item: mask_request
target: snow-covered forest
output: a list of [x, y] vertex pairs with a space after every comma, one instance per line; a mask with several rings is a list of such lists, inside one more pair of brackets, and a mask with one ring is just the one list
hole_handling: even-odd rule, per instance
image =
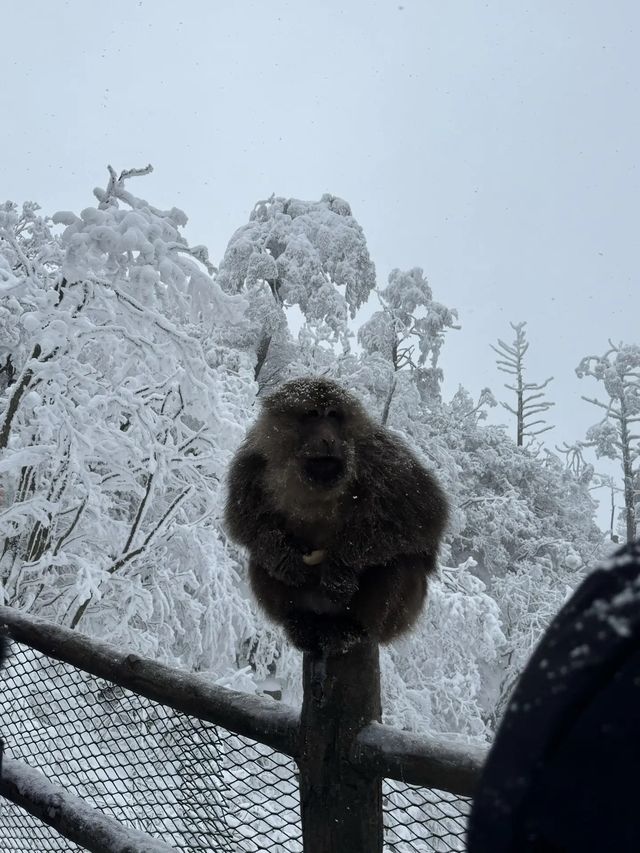
[[[451, 498], [452, 515], [437, 579], [431, 584], [428, 607], [414, 633], [384, 651], [382, 659], [385, 720], [403, 728], [480, 743], [489, 741], [509, 692], [543, 629], [614, 537], [623, 540], [635, 533], [640, 503], [640, 346], [615, 342], [604, 355], [586, 355], [576, 370], [597, 410], [589, 433], [558, 449], [552, 438], [551, 385], [529, 381], [523, 323], [514, 323], [515, 342], [486, 340], [497, 349], [496, 385], [475, 399], [465, 388], [465, 376], [453, 377], [459, 388], [450, 399], [442, 393], [441, 353], [450, 335], [464, 335], [464, 320], [422, 268], [394, 269], [386, 281], [378, 281], [364, 233], [346, 200], [328, 194], [315, 202], [273, 197], [257, 203], [215, 268], [204, 246], [190, 246], [183, 235], [187, 217], [180, 209], [161, 210], [142, 199], [146, 169], [111, 175], [91, 205], [78, 212], [41, 211], [35, 203], [5, 203], [0, 209], [0, 567], [2, 602], [251, 692], [278, 686], [286, 702], [300, 701], [300, 657], [264, 619], [248, 595], [244, 556], [227, 538], [221, 523], [227, 465], [258, 407], [260, 395], [292, 376], [317, 373], [334, 377], [358, 394], [376, 416], [399, 434], [436, 474]], [[596, 523], [596, 497], [613, 503], [611, 531], [603, 533]], [[619, 477], [599, 476], [597, 457], [618, 460]], [[487, 421], [487, 413], [505, 397], [504, 427]], [[512, 376], [505, 392], [500, 368]]]

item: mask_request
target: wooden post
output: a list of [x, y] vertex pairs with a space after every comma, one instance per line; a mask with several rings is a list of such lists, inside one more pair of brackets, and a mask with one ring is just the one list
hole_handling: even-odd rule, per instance
[[302, 709], [299, 752], [301, 817], [305, 853], [381, 853], [383, 846], [381, 776], [357, 767], [350, 759], [356, 734], [371, 721], [379, 721], [381, 716], [378, 644], [362, 643], [343, 655], [315, 657], [305, 653], [303, 663], [304, 696]]

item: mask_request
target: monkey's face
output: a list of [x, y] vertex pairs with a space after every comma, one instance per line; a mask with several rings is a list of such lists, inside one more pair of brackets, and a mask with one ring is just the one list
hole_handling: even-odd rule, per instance
[[338, 499], [355, 477], [355, 442], [358, 426], [366, 417], [353, 397], [336, 383], [321, 379], [302, 379], [288, 382], [266, 400], [263, 415], [256, 428], [255, 438], [269, 465], [268, 487], [278, 503], [285, 507], [289, 515], [293, 511], [308, 514], [314, 504], [325, 507]]
[[345, 415], [337, 406], [314, 406], [299, 414], [299, 447], [297, 455], [302, 475], [311, 485], [323, 489], [335, 489], [344, 478], [347, 468], [347, 457], [343, 432]]

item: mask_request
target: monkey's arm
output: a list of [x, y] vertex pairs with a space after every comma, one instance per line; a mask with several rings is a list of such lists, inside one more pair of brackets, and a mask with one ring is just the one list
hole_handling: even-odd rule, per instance
[[400, 555], [436, 554], [447, 522], [449, 502], [436, 479], [401, 441], [382, 428], [357, 448], [358, 476], [352, 488], [353, 502], [348, 531], [339, 544], [340, 557], [346, 564], [361, 570], [373, 565], [390, 564]]
[[325, 613], [297, 607], [295, 601], [289, 601], [289, 606], [283, 608], [280, 619], [292, 643], [298, 648], [315, 653], [339, 654], [348, 650], [353, 644], [366, 638], [385, 644], [409, 629], [416, 621], [426, 596], [427, 576], [435, 567], [435, 557], [426, 554], [400, 555], [383, 565], [373, 566], [355, 575], [357, 585], [355, 593], [350, 589], [342, 594], [336, 589], [331, 596], [325, 580], [318, 589], [334, 602], [335, 609], [329, 607]]
[[263, 473], [266, 467], [266, 462], [263, 457], [245, 447], [241, 447], [234, 458], [228, 475], [228, 492], [225, 510], [225, 524], [232, 538], [247, 548], [251, 548], [261, 530], [265, 529], [265, 514], [267, 503], [262, 486]]
[[297, 587], [305, 585], [315, 574], [315, 570], [304, 562], [302, 551], [298, 549], [297, 544], [293, 539], [281, 530], [265, 528], [259, 531], [250, 549], [252, 554], [267, 573], [288, 586]]
[[230, 470], [228, 495], [225, 511], [225, 523], [233, 539], [245, 546], [250, 552], [254, 560], [271, 576], [290, 586], [302, 586], [314, 572], [302, 561], [303, 550], [295, 540], [286, 533], [284, 519], [271, 508], [262, 484], [266, 463], [263, 457], [247, 448], [241, 448], [234, 459]]
[[349, 607], [349, 612], [356, 623], [362, 626], [368, 636], [384, 644], [409, 629], [415, 622], [422, 608], [427, 593], [427, 577], [435, 570], [436, 564], [435, 552], [430, 551], [411, 555], [401, 554], [382, 565], [371, 566], [364, 571], [360, 577], [359, 588]]

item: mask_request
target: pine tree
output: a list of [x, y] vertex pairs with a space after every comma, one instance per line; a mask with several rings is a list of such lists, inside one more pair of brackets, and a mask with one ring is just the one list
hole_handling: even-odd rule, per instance
[[610, 348], [601, 356], [584, 357], [576, 369], [578, 377], [590, 376], [603, 383], [608, 398], [607, 402], [584, 396], [584, 400], [605, 411], [604, 417], [599, 423], [590, 427], [587, 433], [588, 443], [595, 448], [597, 456], [618, 460], [622, 466], [624, 497], [624, 511], [627, 542], [634, 540], [637, 534], [638, 519], [640, 508], [640, 346], [620, 343], [617, 347], [609, 340]]
[[542, 383], [526, 382], [524, 378], [525, 367], [524, 360], [529, 346], [524, 329], [526, 322], [510, 323], [516, 334], [514, 341], [510, 345], [499, 339], [497, 346], [490, 346], [498, 354], [497, 365], [499, 370], [514, 377], [514, 384], [505, 384], [506, 388], [516, 393], [516, 408], [504, 402], [500, 404], [516, 417], [516, 444], [523, 447], [525, 436], [532, 441], [539, 435], [554, 428], [553, 425], [547, 425], [545, 419], [530, 420], [548, 409], [556, 403], [544, 400], [544, 389], [554, 377], [550, 377]]

